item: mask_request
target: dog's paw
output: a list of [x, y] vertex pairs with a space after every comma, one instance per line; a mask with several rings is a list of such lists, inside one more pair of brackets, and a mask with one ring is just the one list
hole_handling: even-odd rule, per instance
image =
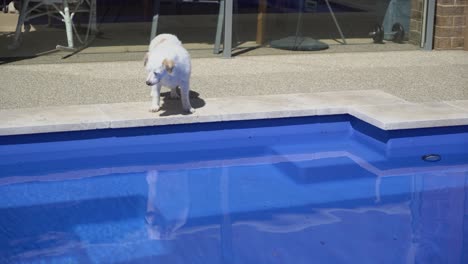
[[149, 110], [149, 111], [154, 113], [159, 111], [160, 110], [160, 106], [152, 106]]
[[190, 113], [195, 113], [195, 109], [193, 108], [189, 108], [191, 109], [184, 109], [185, 112]]
[[158, 171], [156, 170], [152, 170], [154, 171], [148, 171], [147, 174], [146, 179], [148, 184], [155, 184], [157, 181], [158, 175]]

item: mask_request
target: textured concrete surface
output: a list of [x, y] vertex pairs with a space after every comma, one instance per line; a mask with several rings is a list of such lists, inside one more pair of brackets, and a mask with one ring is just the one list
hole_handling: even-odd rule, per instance
[[311, 94], [271, 95], [244, 97], [209, 98], [205, 100], [201, 100], [195, 105], [196, 113], [188, 115], [182, 114], [179, 100], [171, 100], [164, 98], [164, 103], [161, 111], [157, 113], [149, 113], [149, 103], [142, 102], [89, 105], [62, 106], [39, 108], [28, 108], [0, 110], [0, 135], [12, 135], [99, 129], [108, 128], [135, 127], [207, 122], [277, 118], [338, 114], [350, 114], [378, 127], [385, 130], [461, 125], [468, 125], [468, 110], [441, 102], [433, 103], [411, 103], [394, 96], [378, 90], [357, 90], [359, 91], [328, 92]]
[[[222, 97], [302, 93], [356, 90], [378, 89], [412, 102], [436, 102], [450, 100], [468, 100], [468, 52], [458, 51], [401, 51], [399, 52], [371, 52], [320, 54], [239, 57], [232, 59], [209, 58], [193, 60], [192, 89], [200, 99]], [[141, 61], [125, 61], [121, 62], [50, 64], [18, 65], [0, 65], [0, 109], [50, 106], [131, 102], [150, 102], [149, 89], [144, 83], [146, 75]]]

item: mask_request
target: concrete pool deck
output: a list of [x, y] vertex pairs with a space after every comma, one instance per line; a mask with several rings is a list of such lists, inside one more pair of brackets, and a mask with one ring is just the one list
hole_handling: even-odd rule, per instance
[[[454, 100], [468, 100], [468, 52], [460, 51], [402, 51], [396, 52], [359, 52], [324, 54], [313, 53], [294, 55], [260, 56], [238, 57], [229, 60], [218, 58], [193, 58], [191, 87], [202, 99], [227, 97], [321, 92], [378, 89], [412, 102], [432, 102]], [[142, 60], [88, 63], [36, 64], [26, 64], [20, 65], [8, 64], [0, 65], [0, 109], [29, 108], [52, 106], [133, 102], [150, 102], [149, 88], [144, 84], [146, 76]]]
[[0, 135], [7, 135], [110, 128], [253, 119], [339, 114], [350, 114], [383, 129], [388, 130], [443, 126], [468, 125], [468, 52], [458, 51], [402, 51], [398, 52], [363, 52], [351, 53], [238, 57], [231, 60], [219, 59], [194, 59], [192, 82], [193, 91], [191, 101], [197, 112], [193, 115], [182, 115], [180, 102], [164, 98], [162, 112], [148, 113], [150, 101], [148, 88], [144, 84], [145, 74], [140, 61], [116, 62], [15, 65], [11, 64], [0, 66]]

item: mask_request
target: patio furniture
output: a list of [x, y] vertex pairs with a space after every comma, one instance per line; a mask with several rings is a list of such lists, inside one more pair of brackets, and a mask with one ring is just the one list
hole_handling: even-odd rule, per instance
[[3, 8], [1, 8], [4, 13], [8, 13], [8, 5], [10, 1], [4, 0], [3, 0], [2, 7]]
[[[223, 29], [224, 16], [225, 12], [225, 0], [175, 0], [177, 4], [190, 3], [208, 3], [219, 4], [219, 11], [217, 23], [217, 28], [216, 32], [215, 43], [213, 53], [217, 54], [220, 52], [221, 36]], [[151, 41], [157, 34], [158, 23], [160, 11], [160, 4], [161, 0], [154, 0], [153, 5], [153, 13], [150, 40]]]
[[[25, 32], [29, 32], [30, 28], [29, 20], [46, 15], [50, 18], [55, 18], [64, 22], [65, 26], [68, 46], [64, 46], [56, 45], [57, 50], [58, 49], [75, 51], [74, 36], [82, 44], [84, 45], [88, 42], [89, 36], [92, 32], [97, 32], [96, 17], [96, 0], [22, 0], [21, 3], [20, 14], [12, 44], [9, 45], [9, 49], [15, 49], [19, 47], [21, 43], [22, 28], [24, 24]], [[73, 21], [74, 16], [79, 13], [88, 13], [88, 20], [86, 32], [83, 39], [81, 38]]]
[[390, 32], [393, 31], [393, 27], [397, 22], [403, 26], [404, 32], [410, 32], [411, 0], [390, 0], [388, 7], [386, 10], [382, 26], [386, 34], [384, 34], [384, 39], [391, 40], [395, 37]]
[[[329, 46], [325, 43], [309, 37], [302, 37], [302, 18], [304, 10], [304, 4], [307, 4], [305, 8], [311, 9], [315, 8], [317, 2], [309, 0], [299, 0], [299, 6], [298, 15], [295, 35], [280, 39], [271, 41], [270, 45], [274, 48], [289, 50], [309, 51], [313, 51], [327, 49]], [[325, 2], [332, 18], [339, 33], [343, 42], [342, 44], [347, 44], [346, 40], [343, 34], [340, 26], [335, 16], [330, 4], [328, 0], [325, 0]]]

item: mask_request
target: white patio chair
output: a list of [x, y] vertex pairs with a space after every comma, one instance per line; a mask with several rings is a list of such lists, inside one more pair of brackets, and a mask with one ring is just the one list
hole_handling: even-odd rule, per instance
[[[20, 46], [22, 37], [22, 28], [24, 24], [25, 32], [29, 32], [30, 28], [29, 20], [46, 15], [50, 18], [55, 18], [64, 22], [65, 24], [68, 47], [57, 45], [56, 49], [75, 51], [74, 36], [84, 46], [87, 42], [91, 33], [97, 32], [96, 17], [96, 0], [22, 0], [20, 13], [14, 37], [13, 42], [9, 47], [9, 49], [15, 49]], [[88, 13], [88, 23], [86, 31], [83, 38], [79, 34], [73, 20], [76, 13]]]

